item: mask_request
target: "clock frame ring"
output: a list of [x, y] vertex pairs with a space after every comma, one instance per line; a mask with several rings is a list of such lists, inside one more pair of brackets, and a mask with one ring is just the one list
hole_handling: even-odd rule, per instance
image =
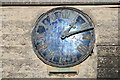
[[[80, 14], [82, 14], [82, 16], [84, 16], [88, 21], [90, 25], [94, 27], [93, 21], [92, 20], [87, 14], [80, 10], [76, 8], [72, 7], [58, 7], [56, 8], [50, 9], [50, 10], [45, 13], [44, 13], [37, 18], [39, 19], [36, 20], [34, 28], [36, 28], [39, 22], [44, 16], [53, 11], [65, 9], [70, 10], [72, 10]], [[45, 60], [44, 58], [39, 55], [38, 51], [34, 48], [35, 46], [33, 42], [32, 43], [33, 49], [38, 58], [46, 64], [51, 66], [63, 68], [67, 67], [71, 67], [79, 64], [86, 60], [91, 54], [92, 53], [88, 53], [84, 56], [77, 62], [72, 64], [73, 65], [69, 64], [71, 65], [58, 65], [51, 63], [50, 62]], [[90, 52], [93, 50], [94, 46], [93, 46], [92, 50]], [[34, 35], [30, 35], [32, 36]], [[32, 37], [31, 38], [32, 41]], [[94, 41], [95, 43], [95, 40]], [[93, 43], [93, 45], [94, 45], [94, 44]]]

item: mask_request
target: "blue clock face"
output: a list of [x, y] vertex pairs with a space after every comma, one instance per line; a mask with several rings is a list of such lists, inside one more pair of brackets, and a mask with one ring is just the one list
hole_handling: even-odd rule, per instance
[[60, 8], [55, 8], [45, 13], [39, 17], [34, 28], [32, 32], [32, 42], [34, 50], [38, 57], [45, 63], [52, 66], [61, 67], [67, 67], [76, 65], [82, 62], [83, 61], [90, 55], [94, 45], [95, 39], [94, 31], [94, 27], [92, 22], [91, 20], [86, 14], [79, 10], [75, 8], [67, 7], [58, 7]]

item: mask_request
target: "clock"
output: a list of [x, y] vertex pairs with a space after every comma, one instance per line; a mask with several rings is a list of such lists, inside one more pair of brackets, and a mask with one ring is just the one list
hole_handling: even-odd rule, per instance
[[50, 10], [45, 13], [42, 14], [37, 20], [35, 24], [34, 28], [32, 32], [32, 43], [34, 51], [40, 60], [49, 65], [56, 67], [70, 67], [79, 64], [85, 60], [90, 56], [92, 51], [94, 47], [95, 39], [94, 26], [92, 21], [88, 16], [88, 15], [84, 13], [80, 10], [76, 8], [70, 7], [58, 7]]

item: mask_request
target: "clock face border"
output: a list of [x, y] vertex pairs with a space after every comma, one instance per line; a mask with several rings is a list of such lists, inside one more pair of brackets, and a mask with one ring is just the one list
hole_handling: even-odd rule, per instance
[[[46, 60], [42, 57], [40, 55], [36, 49], [35, 50], [35, 46], [33, 42], [33, 31], [32, 32], [31, 38], [32, 42], [32, 46], [34, 51], [38, 58], [46, 64], [54, 67], [58, 67], [63, 68], [68, 67], [72, 67], [81, 63], [87, 59], [91, 54], [92, 51], [94, 47], [95, 39], [93, 39], [93, 42], [91, 47], [92, 47], [90, 51], [87, 52], [90, 52], [84, 55], [86, 56], [82, 56], [80, 60], [76, 62], [71, 65], [72, 64], [64, 65], [60, 65], [54, 64]], [[93, 28], [95, 27], [94, 26], [93, 22], [89, 16], [80, 10], [76, 8], [72, 7], [55, 7], [57, 8], [53, 8], [51, 9], [39, 16], [35, 23], [34, 27], [33, 25], [33, 30], [37, 27], [37, 26], [39, 22], [43, 17], [51, 12], [58, 10], [63, 10], [67, 9], [68, 10], [72, 10], [80, 14], [86, 18], [91, 26], [93, 26]], [[93, 34], [94, 32], [94, 31], [93, 29]], [[95, 37], [95, 34], [94, 35]]]

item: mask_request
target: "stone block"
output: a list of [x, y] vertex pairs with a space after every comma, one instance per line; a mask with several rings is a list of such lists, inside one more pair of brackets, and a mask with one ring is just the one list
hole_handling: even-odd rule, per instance
[[0, 60], [0, 68], [2, 68], [2, 60]]
[[119, 58], [117, 57], [98, 57], [97, 67], [100, 68], [118, 68], [119, 64]]
[[91, 14], [93, 15], [93, 19], [95, 19], [93, 21], [95, 25], [96, 40], [96, 45], [118, 45], [118, 9], [116, 8], [117, 9], [113, 8], [97, 8], [93, 10], [91, 10]]
[[[2, 77], [2, 72], [3, 70], [0, 66], [0, 80]], [[0, 64], [1, 66], [1, 62]]]
[[118, 68], [98, 68], [97, 71], [97, 78], [118, 78], [119, 77], [118, 74]]
[[2, 45], [26, 45], [31, 46], [32, 45], [31, 38], [31, 34], [30, 33], [27, 33], [23, 34], [3, 34], [2, 37], [3, 41], [2, 39]]
[[[26, 77], [24, 76], [28, 73], [29, 74], [30, 73], [31, 74], [35, 74], [36, 72], [42, 75], [39, 76], [43, 76], [43, 77], [47, 75], [47, 70], [45, 64], [44, 64], [38, 59], [12, 59], [14, 60], [10, 59], [3, 59], [2, 66], [3, 64], [2, 68], [3, 66], [3, 78], [9, 77], [10, 78], [14, 78], [12, 77], [17, 78], [17, 77], [21, 78]], [[44, 75], [45, 72], [46, 75]], [[30, 77], [29, 75], [28, 79]]]
[[0, 80], [2, 79], [2, 72], [0, 72]]
[[97, 76], [97, 56], [94, 52], [92, 55], [93, 56], [88, 57], [88, 59], [87, 59], [83, 62], [80, 64], [78, 77], [81, 78], [96, 78]]
[[120, 57], [118, 57], [119, 62], [118, 63], [118, 68], [120, 68]]
[[120, 68], [119, 66], [118, 78], [120, 78]]
[[33, 59], [37, 58], [37, 57], [32, 48], [32, 46], [1, 46], [2, 48], [1, 58], [4, 59]]
[[120, 56], [120, 46], [97, 46], [97, 52], [98, 56], [112, 56], [110, 57], [115, 56]]
[[23, 21], [25, 20], [21, 21], [22, 20], [18, 21], [17, 20], [15, 21], [16, 20], [4, 21], [3, 19], [2, 24], [2, 34], [24, 34], [30, 32], [31, 32], [33, 26], [32, 26], [31, 22], [27, 21], [29, 20]]

